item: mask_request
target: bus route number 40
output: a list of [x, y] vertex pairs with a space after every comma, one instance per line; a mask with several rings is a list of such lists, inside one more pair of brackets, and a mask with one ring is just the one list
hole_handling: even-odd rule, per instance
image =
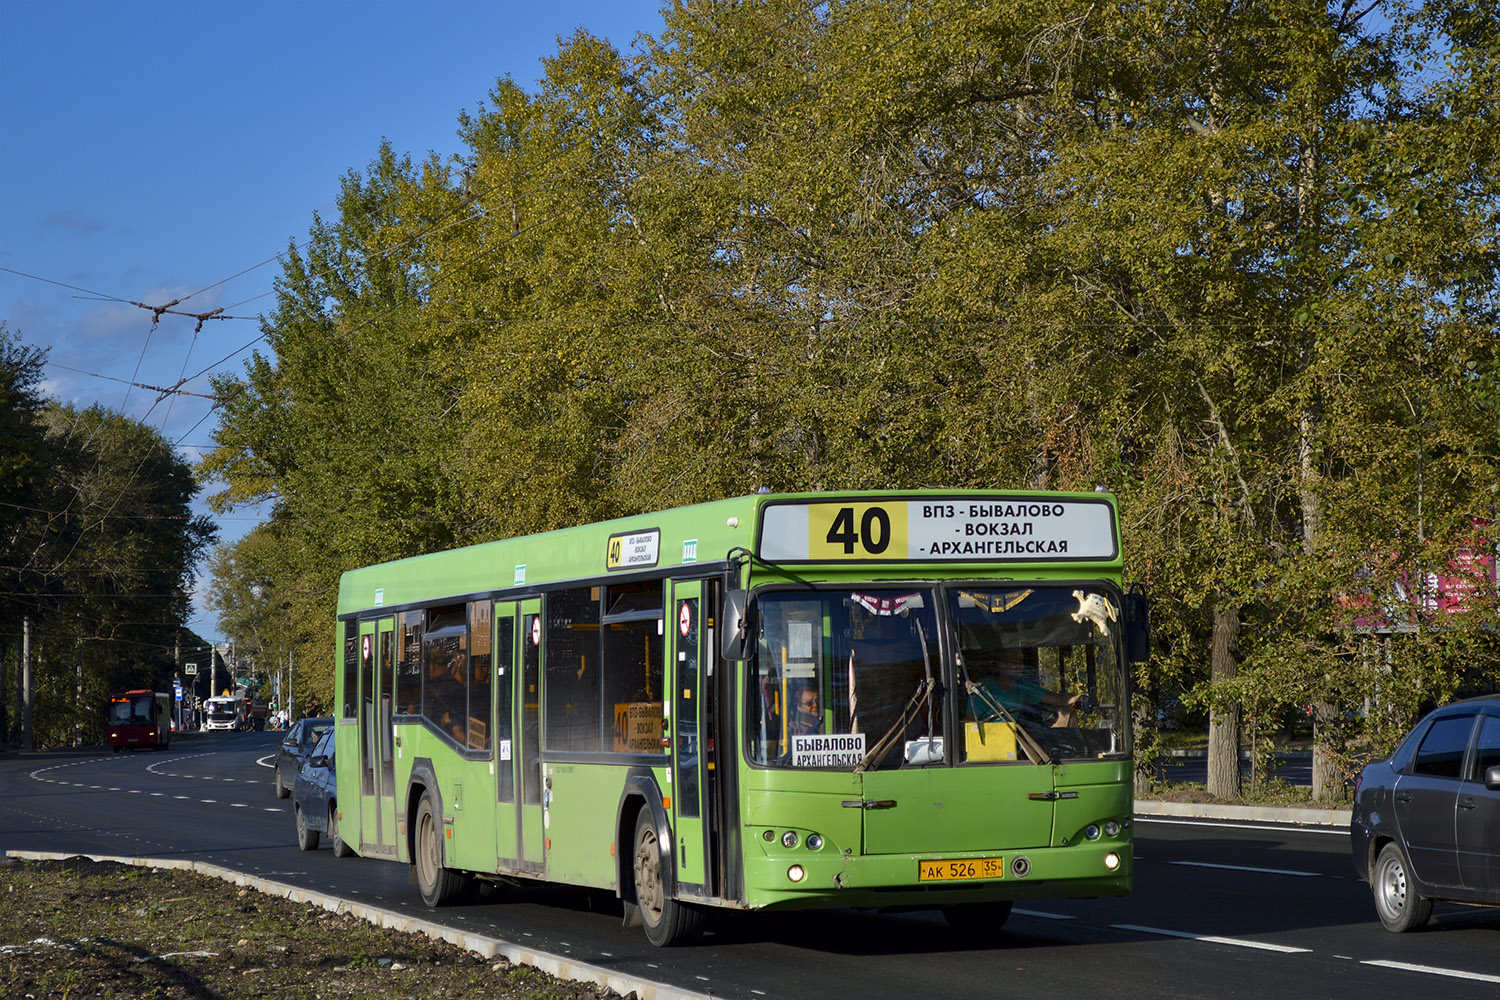
[[855, 507], [841, 507], [833, 519], [825, 539], [831, 545], [841, 545], [846, 555], [852, 555], [858, 545], [871, 555], [879, 555], [885, 552], [891, 541], [891, 526], [888, 512], [880, 506], [872, 506], [865, 509], [856, 528]]

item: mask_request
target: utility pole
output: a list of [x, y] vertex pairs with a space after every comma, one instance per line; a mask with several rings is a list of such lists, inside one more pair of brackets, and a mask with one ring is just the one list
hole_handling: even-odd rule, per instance
[[29, 752], [33, 749], [32, 734], [32, 687], [30, 649], [31, 645], [31, 628], [29, 615], [23, 621], [22, 680], [22, 752]]

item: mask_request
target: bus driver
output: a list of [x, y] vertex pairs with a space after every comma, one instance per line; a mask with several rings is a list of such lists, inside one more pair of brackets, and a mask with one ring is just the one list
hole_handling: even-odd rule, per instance
[[1057, 711], [1057, 716], [1051, 725], [1056, 728], [1072, 726], [1072, 714], [1082, 700], [1082, 694], [1067, 695], [1050, 691], [1023, 676], [1025, 669], [1024, 653], [1015, 649], [1001, 652], [998, 673], [980, 680], [977, 685], [980, 691], [970, 696], [970, 712], [977, 721], [995, 721], [1003, 718], [991, 701], [1012, 712], [1041, 707]]

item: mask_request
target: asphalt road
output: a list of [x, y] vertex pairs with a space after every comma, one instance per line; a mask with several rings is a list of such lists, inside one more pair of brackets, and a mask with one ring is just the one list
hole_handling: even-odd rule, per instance
[[1137, 821], [1135, 893], [1123, 899], [1023, 903], [993, 940], [977, 944], [956, 939], [936, 913], [878, 914], [852, 911], [784, 916], [731, 913], [716, 916], [701, 946], [653, 950], [638, 929], [622, 927], [616, 903], [602, 894], [555, 888], [512, 889], [499, 903], [427, 911], [403, 865], [296, 850], [289, 803], [273, 798], [268, 761], [277, 733], [208, 735], [179, 740], [166, 753], [0, 755], [0, 848], [199, 860], [516, 942], [524, 946], [719, 998], [908, 1000], [914, 997], [1022, 997], [1061, 992], [1081, 997], [1323, 997], [1351, 1000], [1385, 997], [1487, 998], [1500, 996], [1500, 911], [1439, 905], [1429, 931], [1390, 935], [1375, 920], [1367, 887], [1353, 877], [1345, 834], [1251, 825]]
[[[1157, 764], [1157, 777], [1167, 781], [1202, 783], [1207, 781], [1207, 758], [1205, 753], [1191, 753], [1178, 756], [1166, 756]], [[1311, 753], [1278, 754], [1276, 771], [1270, 776], [1292, 785], [1311, 786]], [[1243, 756], [1240, 761], [1241, 774], [1247, 781], [1251, 774], [1251, 761]]]

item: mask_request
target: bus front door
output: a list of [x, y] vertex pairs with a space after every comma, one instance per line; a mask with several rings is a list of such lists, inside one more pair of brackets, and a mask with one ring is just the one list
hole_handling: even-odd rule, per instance
[[711, 862], [708, 850], [708, 773], [709, 760], [703, 752], [705, 733], [703, 668], [706, 662], [702, 580], [688, 580], [672, 584], [673, 633], [672, 654], [667, 690], [672, 691], [672, 727], [669, 744], [672, 761], [672, 828], [676, 833], [676, 882], [686, 890], [696, 886], [703, 895], [712, 895]]

